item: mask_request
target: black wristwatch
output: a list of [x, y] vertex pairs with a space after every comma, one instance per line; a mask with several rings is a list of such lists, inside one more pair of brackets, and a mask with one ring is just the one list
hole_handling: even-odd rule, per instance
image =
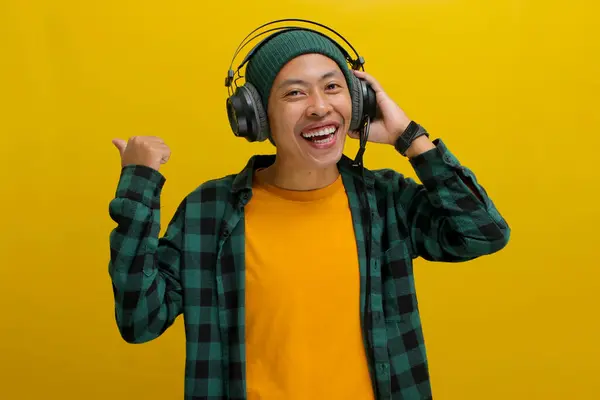
[[421, 126], [415, 122], [411, 121], [405, 130], [397, 139], [394, 145], [395, 149], [401, 154], [405, 156], [408, 149], [411, 145], [414, 140], [419, 137], [423, 135], [429, 137], [428, 132]]

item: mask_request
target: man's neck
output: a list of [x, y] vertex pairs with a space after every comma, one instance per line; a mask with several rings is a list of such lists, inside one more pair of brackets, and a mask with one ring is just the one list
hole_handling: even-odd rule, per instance
[[339, 171], [336, 164], [329, 167], [320, 169], [302, 169], [295, 167], [285, 165], [276, 159], [274, 163], [266, 169], [262, 170], [257, 173], [262, 180], [269, 184], [283, 189], [290, 190], [304, 191], [320, 189], [328, 186], [335, 182], [339, 175]]

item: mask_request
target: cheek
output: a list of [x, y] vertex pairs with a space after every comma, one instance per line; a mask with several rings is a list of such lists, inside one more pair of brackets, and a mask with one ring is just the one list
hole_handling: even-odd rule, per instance
[[338, 103], [337, 107], [336, 107], [338, 111], [343, 117], [345, 121], [346, 126], [349, 127], [350, 121], [351, 123], [352, 111], [352, 101], [349, 95], [348, 96], [344, 96]]
[[290, 105], [286, 105], [285, 107], [278, 107], [275, 109], [269, 111], [269, 125], [271, 133], [275, 140], [278, 138], [286, 138], [294, 135], [295, 122], [299, 120], [301, 116], [301, 112], [299, 113], [295, 108]]

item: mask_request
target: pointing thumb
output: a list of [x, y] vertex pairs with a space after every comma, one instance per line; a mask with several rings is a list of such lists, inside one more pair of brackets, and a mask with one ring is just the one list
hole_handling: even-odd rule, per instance
[[122, 156], [125, 150], [127, 143], [125, 140], [119, 139], [113, 139], [112, 142], [119, 151], [120, 155]]

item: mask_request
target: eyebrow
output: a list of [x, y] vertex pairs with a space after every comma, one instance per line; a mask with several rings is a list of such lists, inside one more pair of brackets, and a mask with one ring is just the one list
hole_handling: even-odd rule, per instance
[[[281, 88], [287, 86], [296, 84], [303, 85], [307, 85], [308, 83], [301, 79], [297, 79], [292, 78], [284, 80], [279, 86], [278, 84], [278, 88]], [[336, 70], [332, 70], [322, 75], [320, 79], [321, 80], [327, 79], [335, 76], [340, 75], [340, 71]]]

